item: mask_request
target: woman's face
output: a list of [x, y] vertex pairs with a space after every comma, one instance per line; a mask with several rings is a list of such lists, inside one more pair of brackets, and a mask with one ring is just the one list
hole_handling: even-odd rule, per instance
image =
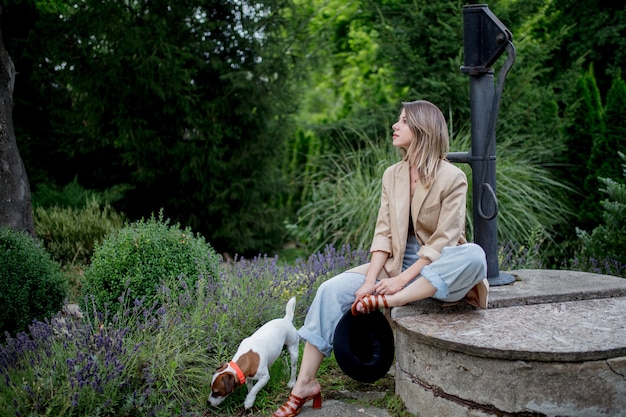
[[405, 114], [404, 108], [401, 113], [397, 122], [392, 125], [393, 135], [393, 146], [407, 150], [414, 138], [414, 136], [408, 125]]

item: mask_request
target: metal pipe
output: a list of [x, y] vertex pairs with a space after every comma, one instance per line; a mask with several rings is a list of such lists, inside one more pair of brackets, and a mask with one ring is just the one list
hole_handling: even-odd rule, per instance
[[[515, 50], [511, 41], [512, 35], [504, 25], [489, 10], [486, 5], [463, 6], [464, 20], [464, 64], [460, 70], [470, 76], [470, 86], [471, 148], [469, 152], [449, 154], [449, 160], [468, 163], [472, 169], [472, 181], [474, 241], [484, 249], [487, 257], [487, 275], [490, 285], [504, 285], [514, 282], [515, 278], [509, 274], [504, 274], [499, 272], [497, 226], [498, 204], [496, 194], [496, 152], [495, 129], [504, 80], [514, 60]], [[506, 49], [509, 55], [498, 77], [498, 88], [494, 88], [494, 72], [490, 67]]]

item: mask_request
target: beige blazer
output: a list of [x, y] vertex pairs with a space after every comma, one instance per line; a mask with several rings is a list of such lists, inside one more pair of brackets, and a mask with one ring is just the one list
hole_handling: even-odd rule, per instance
[[[465, 232], [466, 200], [468, 186], [465, 172], [444, 159], [439, 165], [434, 182], [429, 190], [419, 182], [410, 203], [410, 182], [409, 163], [405, 161], [399, 162], [386, 169], [383, 175], [381, 201], [372, 244], [369, 252], [386, 251], [389, 256], [380, 274], [379, 279], [397, 276], [402, 272], [402, 263], [406, 247], [410, 214], [411, 213], [415, 232], [420, 245], [419, 256], [434, 261], [438, 260], [444, 247], [466, 243]], [[366, 274], [369, 264], [363, 264], [349, 271]]]

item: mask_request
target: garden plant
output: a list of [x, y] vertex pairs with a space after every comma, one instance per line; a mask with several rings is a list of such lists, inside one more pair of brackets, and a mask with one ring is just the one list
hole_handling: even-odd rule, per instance
[[[338, 249], [328, 245], [322, 252], [285, 264], [278, 257], [260, 256], [249, 259], [239, 257], [231, 262], [219, 264], [218, 276], [196, 275], [191, 281], [182, 276], [171, 276], [155, 280], [155, 292], [135, 299], [127, 285], [116, 302], [99, 306], [94, 295], [84, 286], [85, 298], [80, 318], [62, 313], [44, 316], [30, 324], [26, 331], [6, 335], [6, 342], [0, 346], [0, 373], [4, 382], [0, 388], [0, 408], [5, 415], [58, 416], [74, 416], [113, 415], [117, 416], [174, 415], [233, 415], [242, 405], [242, 395], [233, 395], [218, 409], [209, 409], [206, 402], [210, 388], [210, 377], [219, 363], [230, 360], [238, 343], [266, 321], [283, 315], [285, 302], [292, 296], [297, 296], [296, 326], [301, 323], [317, 286], [329, 276], [367, 259], [367, 252], [346, 247]], [[257, 411], [275, 408], [288, 378], [285, 358], [274, 365], [272, 372], [275, 376], [257, 399]], [[154, 219], [147, 238], [157, 239], [170, 225], [167, 221]], [[328, 369], [333, 372], [332, 361]]]
[[33, 319], [47, 317], [59, 311], [63, 305], [67, 289], [67, 282], [58, 263], [53, 260], [40, 241], [25, 233], [16, 231], [7, 226], [0, 226], [0, 306], [0, 333], [8, 332], [13, 333], [26, 330]]
[[[445, 111], [453, 152], [470, 148], [469, 81], [459, 69], [464, 55], [462, 2], [445, 0], [310, 0], [206, 1], [6, 0], [0, 7], [3, 66], [16, 71], [4, 84], [2, 133], [14, 133], [13, 142], [2, 139], [0, 157], [13, 156], [19, 192], [0, 201], [0, 214], [16, 213], [10, 202], [32, 203], [32, 228], [25, 209], [19, 219], [30, 235], [0, 225], [0, 326], [0, 416], [229, 416], [241, 413], [242, 394], [234, 394], [216, 410], [206, 405], [210, 377], [218, 363], [229, 360], [239, 341], [269, 319], [282, 316], [287, 299], [297, 296], [295, 326], [301, 324], [317, 285], [335, 273], [367, 260], [380, 194], [382, 171], [399, 158], [390, 142], [390, 128], [403, 101], [427, 99]], [[560, 268], [626, 277], [626, 178], [623, 155], [626, 151], [626, 83], [622, 80], [626, 58], [626, 8], [622, 2], [554, 0], [493, 0], [488, 6], [511, 31], [518, 55], [505, 84], [496, 131], [499, 269]], [[272, 370], [276, 375], [259, 395], [253, 414], [270, 414], [285, 397], [285, 362], [279, 359]], [[343, 377], [331, 359], [321, 369], [326, 397], [341, 396], [342, 390], [370, 390]], [[404, 412], [386, 378], [376, 387], [390, 394], [379, 404], [397, 416]], [[467, 237], [472, 240], [472, 196], [468, 194]], [[80, 314], [61, 312], [64, 305], [80, 305]], [[460, 165], [472, 182], [470, 166]]]

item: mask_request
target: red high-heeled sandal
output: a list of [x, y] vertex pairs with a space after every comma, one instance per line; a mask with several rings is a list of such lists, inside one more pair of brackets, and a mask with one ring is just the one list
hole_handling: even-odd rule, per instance
[[289, 398], [277, 411], [272, 414], [272, 417], [295, 417], [301, 412], [302, 408], [309, 400], [313, 400], [312, 409], [318, 409], [322, 407], [322, 401], [321, 392], [314, 395], [303, 398], [297, 396], [291, 393], [290, 394]]
[[[377, 310], [382, 307], [379, 302], [379, 296], [385, 308], [389, 308], [385, 295], [363, 295], [356, 299], [351, 308], [352, 315], [356, 316], [360, 314], [369, 314], [375, 310]], [[358, 311], [357, 307], [360, 302], [363, 306], [363, 311]]]

